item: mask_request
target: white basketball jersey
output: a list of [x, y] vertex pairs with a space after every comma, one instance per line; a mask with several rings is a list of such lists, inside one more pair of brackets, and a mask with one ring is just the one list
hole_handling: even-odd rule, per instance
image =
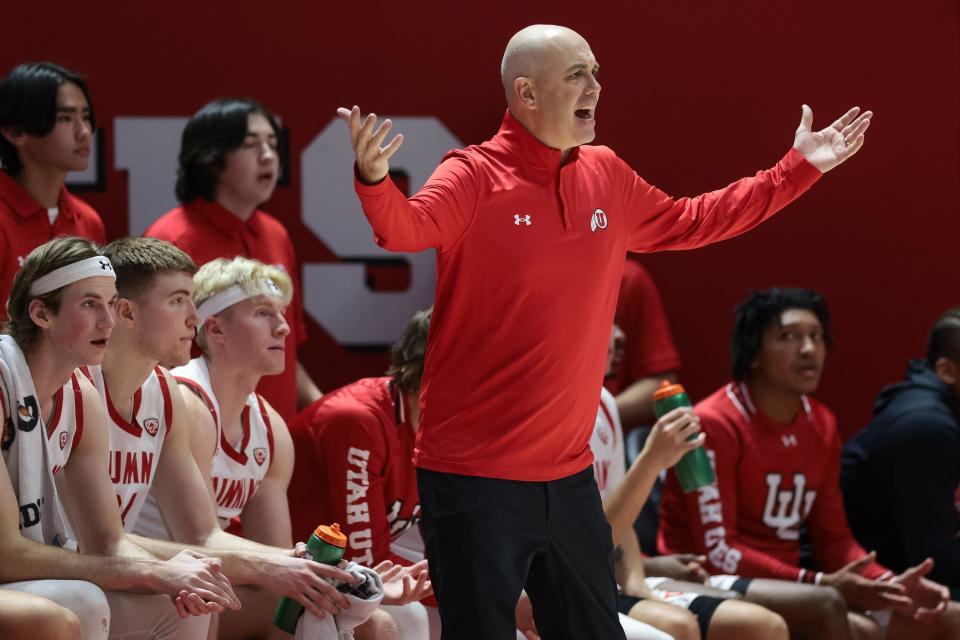
[[80, 442], [83, 431], [83, 411], [82, 394], [75, 371], [66, 384], [56, 391], [54, 399], [55, 407], [46, 426], [46, 440], [48, 459], [51, 468], [51, 472], [55, 479], [59, 480], [59, 472], [66, 465], [73, 447]]
[[217, 514], [223, 527], [227, 527], [232, 519], [239, 516], [246, 504], [254, 494], [268, 471], [273, 455], [273, 433], [265, 405], [257, 393], [251, 393], [247, 398], [241, 414], [242, 436], [238, 442], [231, 442], [225, 437], [221, 421], [219, 406], [213, 393], [209, 370], [203, 357], [199, 357], [187, 364], [172, 371], [178, 381], [186, 385], [200, 396], [210, 410], [217, 429], [218, 444], [211, 469], [211, 478], [217, 505]]
[[132, 532], [142, 510], [155, 475], [165, 437], [170, 428], [172, 417], [172, 403], [167, 381], [160, 368], [156, 367], [134, 395], [131, 419], [127, 420], [118, 412], [111, 400], [100, 366], [84, 368], [99, 393], [106, 409], [108, 426], [109, 448], [109, 474], [114, 487], [124, 528], [127, 532]]
[[626, 471], [625, 452], [622, 429], [614, 396], [604, 388], [601, 391], [601, 396], [593, 434], [590, 441], [590, 446], [594, 455], [594, 467], [597, 484], [602, 498], [606, 498], [608, 492], [613, 490], [624, 478]]

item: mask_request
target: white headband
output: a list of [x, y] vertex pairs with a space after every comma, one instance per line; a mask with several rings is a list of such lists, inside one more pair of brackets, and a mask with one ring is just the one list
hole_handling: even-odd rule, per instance
[[31, 284], [29, 294], [33, 297], [45, 294], [85, 278], [101, 276], [116, 279], [115, 272], [108, 258], [104, 256], [94, 256], [56, 269], [39, 278]]
[[282, 290], [270, 279], [263, 279], [258, 282], [259, 287], [250, 294], [238, 285], [233, 285], [209, 298], [198, 307], [197, 311], [201, 325], [208, 318], [244, 300], [261, 294], [274, 296], [283, 299]]

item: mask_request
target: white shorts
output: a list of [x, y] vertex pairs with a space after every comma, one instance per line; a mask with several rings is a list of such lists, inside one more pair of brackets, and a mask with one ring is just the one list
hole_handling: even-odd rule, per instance
[[92, 583], [78, 580], [43, 579], [0, 584], [0, 588], [31, 594], [45, 598], [73, 612], [79, 619], [83, 633], [85, 640], [106, 640], [111, 626], [111, 615], [107, 597], [101, 589]]

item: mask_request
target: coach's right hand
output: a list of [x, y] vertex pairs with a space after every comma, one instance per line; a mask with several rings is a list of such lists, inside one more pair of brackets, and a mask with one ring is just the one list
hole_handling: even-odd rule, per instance
[[221, 571], [221, 561], [217, 558], [211, 558], [190, 550], [184, 550], [172, 558], [159, 563], [152, 575], [157, 580], [156, 591], [167, 594], [174, 603], [181, 618], [185, 618], [191, 615], [202, 615], [221, 612], [225, 609], [240, 609], [240, 602], [233, 590], [229, 580]]
[[819, 584], [836, 588], [853, 609], [864, 611], [875, 611], [890, 608], [901, 610], [910, 610], [913, 604], [912, 599], [905, 594], [906, 590], [904, 586], [895, 582], [885, 582], [864, 577], [859, 572], [875, 560], [875, 551], [847, 565], [833, 573], [823, 575]]
[[353, 106], [352, 109], [338, 108], [337, 114], [348, 123], [350, 136], [356, 159], [356, 166], [361, 181], [367, 184], [374, 184], [383, 180], [389, 172], [389, 159], [397, 150], [403, 142], [403, 134], [396, 134], [386, 147], [380, 147], [393, 124], [388, 118], [375, 129], [377, 118], [373, 112], [362, 118], [359, 106]]
[[[691, 407], [679, 407], [665, 414], [656, 422], [649, 435], [640, 454], [647, 461], [661, 469], [671, 467], [676, 464], [684, 454], [702, 445], [705, 440], [705, 435], [700, 432], [700, 421]], [[687, 440], [692, 436], [697, 436], [691, 440]]]

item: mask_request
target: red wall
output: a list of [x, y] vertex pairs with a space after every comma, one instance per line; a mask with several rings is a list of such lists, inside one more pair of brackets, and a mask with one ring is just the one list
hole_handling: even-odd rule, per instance
[[[877, 388], [899, 376], [907, 357], [920, 353], [926, 328], [938, 312], [960, 302], [958, 294], [960, 218], [955, 200], [958, 183], [958, 5], [955, 0], [771, 2], [767, 0], [731, 2], [558, 3], [545, 1], [423, 4], [303, 2], [182, 2], [148, 3], [7, 3], [0, 49], [0, 69], [28, 59], [52, 59], [87, 73], [107, 140], [107, 167], [112, 167], [111, 125], [115, 116], [189, 115], [213, 96], [251, 94], [279, 113], [291, 133], [292, 180], [265, 207], [287, 223], [300, 255], [317, 262], [335, 257], [299, 222], [299, 151], [329, 122], [337, 105], [354, 103], [400, 115], [435, 115], [465, 143], [479, 142], [495, 132], [503, 109], [497, 71], [502, 48], [511, 33], [531, 22], [556, 22], [576, 28], [590, 41], [602, 67], [603, 96], [598, 111], [598, 142], [612, 146], [648, 180], [676, 195], [699, 193], [771, 164], [790, 146], [803, 101], [811, 105], [820, 126], [856, 103], [877, 113], [863, 150], [777, 218], [745, 237], [693, 252], [643, 257], [660, 286], [685, 365], [683, 376], [694, 396], [701, 397], [726, 379], [730, 311], [747, 289], [778, 284], [814, 287], [825, 293], [836, 315], [837, 347], [830, 358], [821, 396], [836, 409], [847, 435], [864, 423]], [[350, 353], [340, 348], [313, 322], [307, 360], [325, 390], [383, 369], [383, 355]], [[126, 174], [109, 170], [105, 192], [84, 195], [105, 217], [111, 237], [126, 233]]]

